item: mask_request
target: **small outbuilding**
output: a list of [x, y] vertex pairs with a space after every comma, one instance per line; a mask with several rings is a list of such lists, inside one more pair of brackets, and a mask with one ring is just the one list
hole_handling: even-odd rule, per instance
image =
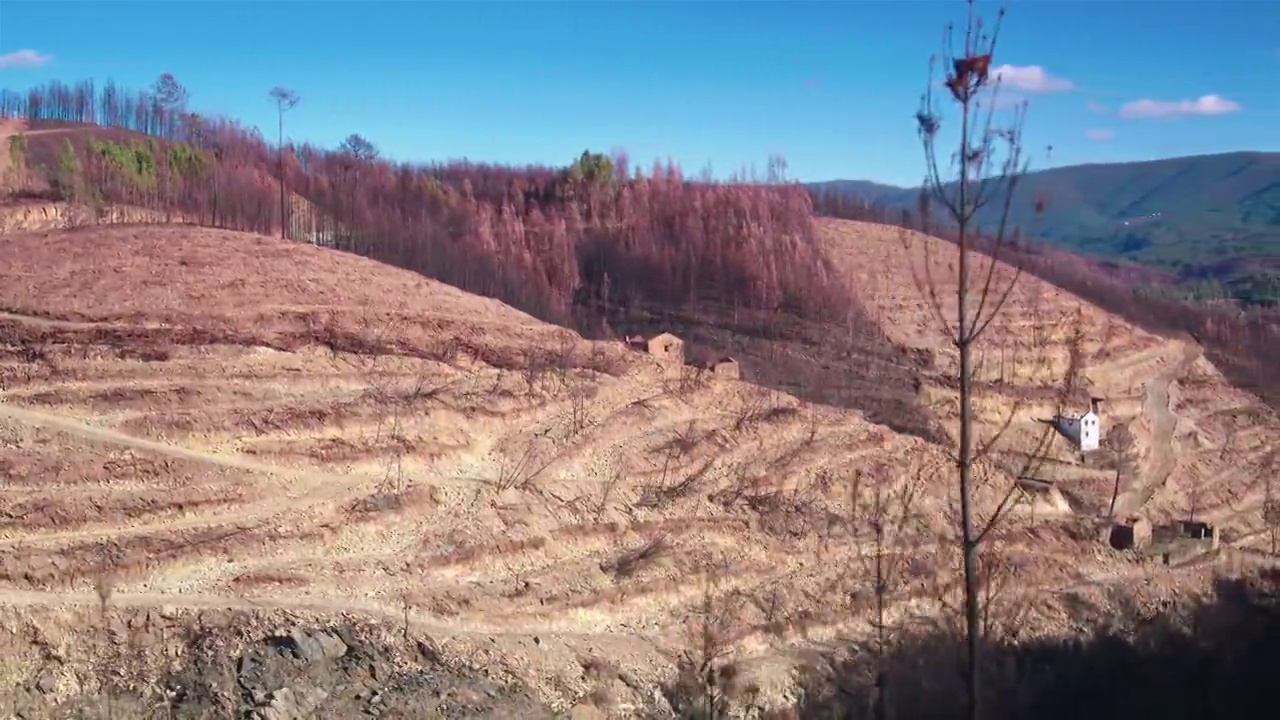
[[1208, 545], [1212, 549], [1217, 549], [1219, 545], [1219, 537], [1215, 527], [1209, 523], [1197, 521], [1180, 521], [1177, 527], [1178, 535], [1184, 538], [1201, 541]]
[[626, 336], [625, 343], [632, 348], [644, 351], [662, 360], [678, 363], [684, 363], [684, 343], [680, 338], [669, 332], [665, 332], [654, 335], [648, 336], [639, 335]]
[[1139, 517], [1130, 517], [1121, 522], [1113, 525], [1110, 532], [1109, 543], [1115, 550], [1124, 550], [1140, 548], [1147, 545], [1152, 541], [1153, 533], [1152, 525], [1147, 519]]
[[646, 344], [649, 354], [667, 361], [683, 363], [684, 359], [684, 344], [682, 340], [673, 334], [665, 332], [648, 339]]
[[695, 348], [690, 352], [692, 356], [687, 363], [701, 372], [706, 372], [718, 378], [731, 379], [741, 379], [741, 370], [739, 362], [731, 356], [717, 354], [704, 348]]
[[708, 364], [708, 368], [714, 375], [726, 378], [737, 379], [741, 379], [741, 372], [740, 365], [736, 359], [729, 356], [721, 356], [721, 357], [711, 359]]
[[1072, 442], [1082, 452], [1097, 450], [1100, 446], [1101, 426], [1099, 411], [1100, 398], [1091, 398], [1090, 410], [1082, 414], [1076, 413], [1065, 413], [1056, 417], [1054, 421], [1054, 427]]

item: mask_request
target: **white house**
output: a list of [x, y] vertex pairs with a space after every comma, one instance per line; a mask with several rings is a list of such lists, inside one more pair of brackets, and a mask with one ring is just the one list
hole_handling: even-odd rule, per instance
[[1065, 436], [1075, 444], [1080, 451], [1086, 452], [1098, 449], [1101, 435], [1101, 427], [1098, 409], [1100, 399], [1091, 397], [1091, 406], [1089, 411], [1083, 414], [1075, 413], [1064, 413], [1055, 419], [1055, 427]]

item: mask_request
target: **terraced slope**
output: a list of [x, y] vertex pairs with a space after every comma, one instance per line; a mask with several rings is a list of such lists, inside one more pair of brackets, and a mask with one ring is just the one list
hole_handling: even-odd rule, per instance
[[[1259, 539], [1266, 479], [1275, 478], [1280, 422], [1255, 396], [1232, 387], [1191, 337], [1167, 338], [1148, 333], [1030, 275], [1022, 275], [977, 351], [979, 391], [976, 414], [982, 437], [994, 437], [1011, 415], [1014, 419], [998, 445], [1012, 454], [1035, 446], [1044, 431], [1042, 420], [1061, 410], [1085, 410], [1090, 396], [1103, 398], [1104, 449], [1085, 462], [1059, 437], [1047, 449], [1050, 460], [1037, 470], [1039, 476], [1054, 479], [1077, 515], [1107, 515], [1116, 486], [1114, 466], [1118, 458], [1122, 468], [1115, 514], [1142, 513], [1156, 522], [1192, 518], [1220, 523], [1237, 545]], [[957, 354], [942, 335], [933, 304], [917, 285], [933, 281], [946, 320], [954, 322], [957, 250], [952, 244], [876, 224], [823, 220], [824, 235], [829, 248], [894, 342], [932, 352], [934, 363], [921, 391], [934, 400], [927, 406], [954, 429], [958, 418], [954, 377], [958, 366]], [[1015, 274], [1009, 267], [996, 266], [994, 287], [1005, 287]], [[987, 259], [977, 257], [979, 277], [986, 273]]]
[[[121, 612], [180, 611], [299, 614], [379, 618], [433, 638], [450, 656], [491, 665], [563, 708], [590, 692], [599, 679], [582, 669], [591, 658], [606, 657], [630, 679], [618, 712], [643, 699], [695, 642], [708, 595], [735, 660], [768, 705], [784, 701], [798, 649], [868, 629], [868, 493], [878, 487], [893, 504], [910, 497], [911, 537], [895, 538], [893, 552], [906, 557], [893, 584], [895, 614], [931, 615], [954, 591], [954, 553], [944, 552], [951, 508], [945, 449], [868, 422], [856, 413], [814, 406], [744, 383], [695, 375], [610, 343], [592, 343], [497, 303], [357, 257], [246, 234], [178, 227], [120, 227], [9, 235], [0, 242], [0, 514], [0, 601], [26, 613], [34, 627], [80, 622], [104, 585]], [[1145, 507], [1172, 513], [1190, 468], [1214, 472], [1223, 418], [1253, 407], [1201, 359], [1175, 366], [1185, 346], [1141, 333], [1083, 306], [1091, 343], [1084, 374], [1110, 402], [1112, 423], [1131, 426], [1143, 468], [1126, 486], [1127, 498], [1157, 486]], [[1019, 505], [998, 537], [1007, 579], [1019, 580], [1005, 598], [1031, 632], [1054, 632], [1101, 608], [1118, 581], [1138, 572], [1185, 584], [1200, 570], [1159, 570], [1115, 554], [1099, 541], [1097, 522], [1112, 489], [1111, 472], [1084, 467], [1057, 443], [1061, 496]], [[936, 368], [922, 376], [921, 391], [939, 417], [949, 420], [948, 352], [907, 293], [908, 272], [872, 273], [869, 268], [904, 262], [881, 229], [844, 224], [826, 226], [831, 245], [900, 343], [932, 351]], [[1030, 399], [1015, 434], [1035, 435], [1035, 414], [1056, 405], [1052, 375], [1069, 365], [1060, 342], [1039, 347], [1040, 374], [1012, 376], [983, 404], [983, 421], [997, 417], [1013, 397]], [[1244, 532], [1259, 484], [1236, 459], [1238, 493], [1207, 494], [1203, 511]], [[999, 331], [1012, 340], [1026, 336], [1030, 312], [1075, 312], [1079, 302], [1035, 287], [1015, 297], [1014, 319]], [[1276, 427], [1257, 421], [1232, 435], [1239, 452], [1256, 452]], [[979, 494], [985, 513], [993, 509], [1013, 480], [996, 466]], [[1143, 392], [1177, 417], [1143, 414]], [[1150, 476], [1161, 465], [1161, 451], [1177, 458], [1167, 479]], [[1186, 439], [1193, 423], [1203, 448], [1193, 455]], [[1067, 591], [1093, 602], [1059, 602]], [[1160, 367], [1179, 369], [1157, 383]]]

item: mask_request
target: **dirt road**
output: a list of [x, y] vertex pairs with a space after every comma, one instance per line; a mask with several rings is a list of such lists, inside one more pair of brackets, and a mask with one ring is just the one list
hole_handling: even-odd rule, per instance
[[72, 330], [87, 330], [111, 325], [107, 323], [70, 321], [39, 317], [3, 311], [0, 311], [0, 321], [12, 321], [38, 327]]
[[1144, 392], [1143, 413], [1152, 420], [1151, 450], [1145, 467], [1140, 474], [1140, 480], [1122, 493], [1116, 503], [1116, 512], [1122, 515], [1138, 511], [1164, 486], [1176, 465], [1177, 451], [1174, 435], [1177, 428], [1178, 418], [1171, 408], [1170, 389], [1189, 369], [1203, 352], [1199, 345], [1191, 342], [1183, 342], [1179, 359], [1146, 384]]
[[[110, 534], [115, 537], [143, 534], [160, 530], [174, 530], [195, 527], [242, 524], [260, 522], [319, 503], [337, 501], [361, 487], [360, 478], [305, 469], [284, 467], [258, 462], [242, 457], [205, 451], [142, 438], [55, 414], [0, 402], [0, 418], [68, 433], [81, 438], [244, 471], [291, 479], [297, 482], [299, 493], [293, 497], [274, 498], [233, 513], [210, 515], [114, 530]], [[104, 534], [102, 529], [86, 529], [73, 531], [27, 534], [18, 539], [0, 539], [0, 547], [17, 542], [62, 542], [95, 538]]]
[[[260, 598], [241, 596], [177, 593], [122, 592], [117, 590], [110, 595], [110, 606], [118, 608], [167, 608], [187, 610], [280, 610], [328, 615], [354, 614], [402, 623], [405, 617], [403, 606], [369, 600], [280, 597]], [[513, 623], [505, 619], [501, 625], [461, 619], [443, 620], [427, 612], [411, 609], [407, 617], [414, 630], [436, 636], [453, 637], [472, 636], [521, 638], [539, 634], [553, 634], [562, 639], [582, 638], [589, 639], [598, 637], [601, 633], [574, 629], [566, 624], [537, 620]], [[63, 591], [51, 592], [8, 588], [0, 588], [0, 605], [51, 608], [96, 607], [101, 603], [96, 591], [78, 592]], [[607, 634], [625, 636], [648, 643], [652, 640], [642, 633], [612, 628]]]

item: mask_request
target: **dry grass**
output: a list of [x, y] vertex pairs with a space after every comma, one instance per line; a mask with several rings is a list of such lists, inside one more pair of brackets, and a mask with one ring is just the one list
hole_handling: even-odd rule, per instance
[[[482, 646], [492, 638], [557, 637], [581, 657], [599, 653], [623, 670], [658, 674], [687, 648], [689, 618], [732, 597], [736, 611], [731, 654], [744, 673], [781, 673], [797, 647], [867, 630], [862, 533], [850, 528], [848, 481], [863, 466], [888, 467], [887, 483], [903, 483], [907, 466], [945, 467], [945, 449], [868, 422], [856, 412], [813, 406], [736, 381], [674, 382], [672, 372], [615, 344], [591, 343], [502, 305], [361, 258], [245, 234], [190, 228], [134, 226], [6, 236], [0, 250], [0, 361], [0, 602], [55, 606], [94, 599], [93, 576], [107, 565], [114, 571], [113, 606], [305, 607], [359, 613]], [[1018, 312], [992, 337], [1020, 338], [1035, 319], [1080, 313], [1087, 339], [1083, 371], [1093, 392], [1109, 398], [1107, 423], [1129, 426], [1141, 468], [1163, 453], [1176, 459], [1144, 511], [1176, 514], [1193, 477], [1219, 479], [1199, 494], [1200, 514], [1245, 538], [1263, 488], [1250, 463], [1276, 440], [1276, 425], [1201, 358], [1181, 368], [1182, 344], [1136, 330], [1051, 288], [1031, 288], [1013, 299]], [[1015, 513], [999, 543], [1012, 585], [999, 602], [1036, 608], [1022, 622], [1028, 632], [1052, 632], [1075, 622], [1062, 593], [1102, 595], [1131, 578], [1183, 572], [1139, 564], [1106, 550], [1085, 507], [1106, 507], [1114, 472], [1088, 468], [1057, 444], [1058, 486], [1069, 507]], [[936, 369], [922, 377], [921, 395], [944, 426], [950, 420], [949, 353], [924, 322], [927, 312], [908, 277], [896, 234], [876, 226], [827, 222], [825, 237], [896, 343], [933, 353]], [[914, 501], [921, 521], [919, 552], [905, 562], [895, 613], [928, 615], [949, 589], [948, 554], [934, 551], [952, 510], [946, 476], [930, 478]], [[1016, 402], [1031, 398], [1010, 437], [1030, 432], [1053, 373], [1072, 366], [1062, 335], [1025, 351], [1043, 375], [994, 377], [978, 409], [991, 423]], [[512, 660], [509, 670], [552, 697], [584, 681], [548, 653]], [[1144, 385], [1170, 368], [1171, 438], [1144, 414]], [[703, 597], [709, 565], [717, 566], [716, 598]], [[741, 683], [777, 688], [778, 678], [742, 677]], [[1139, 472], [1125, 489], [1140, 494], [1144, 479]]]

